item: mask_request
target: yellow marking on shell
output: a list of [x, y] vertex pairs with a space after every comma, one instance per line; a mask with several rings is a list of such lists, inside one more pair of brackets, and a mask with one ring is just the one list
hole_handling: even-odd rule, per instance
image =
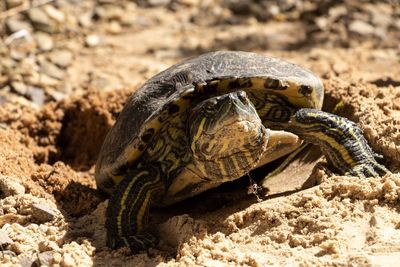
[[[156, 114], [152, 116], [144, 122], [145, 127], [141, 131], [136, 139], [131, 143], [127, 147], [124, 151], [123, 156], [124, 162], [134, 162], [142, 155], [143, 151], [141, 151], [137, 148], [141, 142], [140, 138], [147, 130], [152, 129], [154, 130], [154, 136], [162, 128], [162, 124], [159, 120], [159, 116], [162, 114], [158, 114], [156, 110]], [[190, 90], [186, 90], [178, 96], [173, 96], [177, 98], [169, 102], [167, 101], [170, 105], [176, 105], [180, 107], [179, 113], [181, 112], [191, 105], [191, 100], [183, 98], [191, 94], [195, 91], [191, 88]]]
[[167, 155], [166, 160], [170, 162], [173, 162], [173, 164], [169, 169], [169, 171], [177, 169], [181, 164], [181, 159], [176, 158], [175, 153], [169, 153], [171, 154]]
[[[288, 87], [284, 89], [269, 88], [265, 88], [265, 83], [270, 80], [277, 80], [277, 78], [268, 77], [264, 76], [259, 76], [257, 77], [222, 77], [218, 80], [209, 81], [203, 84], [198, 84], [196, 88], [202, 92], [206, 86], [215, 87], [219, 93], [226, 93], [231, 91], [230, 86], [231, 82], [236, 82], [239, 86], [233, 89], [234, 90], [242, 89], [245, 90], [261, 90], [266, 91], [270, 90], [272, 92], [283, 95], [287, 97], [289, 102], [295, 106], [299, 108], [312, 108], [321, 109], [323, 103], [318, 99], [316, 89], [313, 87], [310, 96], [305, 96], [298, 91], [302, 85], [297, 83], [285, 80], [279, 80], [280, 85]], [[251, 85], [247, 82], [250, 81]]]
[[164, 151], [165, 152], [161, 155], [160, 156], [160, 161], [164, 160], [170, 153], [171, 149], [171, 147], [169, 144]]
[[267, 101], [263, 102], [263, 106], [260, 108], [259, 106], [257, 112], [258, 113], [260, 117], [262, 117], [266, 114], [267, 114], [270, 109], [274, 106], [274, 105], [270, 103], [272, 102]]
[[311, 94], [310, 97], [306, 97], [303, 95], [299, 93], [299, 88], [300, 90], [301, 85], [289, 82], [288, 83], [288, 88], [280, 92], [281, 94], [286, 96], [288, 99], [288, 101], [296, 107], [301, 108], [317, 108], [318, 104], [316, 103], [317, 101], [315, 91], [315, 89], [313, 89]]
[[146, 125], [142, 130], [138, 136], [139, 137], [135, 138], [133, 142], [127, 146], [127, 147], [124, 151], [124, 158], [125, 158], [127, 162], [133, 162], [137, 160], [141, 155], [144, 151], [140, 151], [137, 147], [142, 142], [140, 138], [147, 130], [152, 129], [154, 130], [154, 134], [160, 130], [161, 126], [161, 124], [157, 118], [151, 118], [151, 119], [145, 122], [144, 124]]
[[167, 131], [168, 131], [169, 136], [174, 140], [177, 140], [180, 134], [180, 130], [176, 130], [178, 129], [172, 127], [168, 127]]

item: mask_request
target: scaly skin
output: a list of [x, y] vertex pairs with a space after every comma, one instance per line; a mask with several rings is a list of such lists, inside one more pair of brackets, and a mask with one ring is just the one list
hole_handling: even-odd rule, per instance
[[292, 117], [290, 121], [285, 128], [301, 137], [306, 142], [319, 145], [323, 153], [326, 157], [330, 166], [340, 174], [357, 176], [361, 178], [372, 177], [378, 177], [388, 172], [387, 168], [376, 161], [376, 154], [372, 150], [364, 137], [361, 129], [353, 122], [345, 118], [318, 110], [312, 109], [299, 109]]

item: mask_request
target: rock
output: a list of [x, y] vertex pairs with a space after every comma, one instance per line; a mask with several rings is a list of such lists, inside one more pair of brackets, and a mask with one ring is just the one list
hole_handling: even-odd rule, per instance
[[51, 208], [44, 204], [33, 204], [32, 207], [32, 217], [39, 223], [43, 223], [51, 221], [55, 218], [55, 214], [53, 210]]
[[86, 36], [85, 40], [85, 44], [89, 47], [93, 47], [98, 45], [100, 40], [99, 41], [99, 37], [96, 35], [92, 34], [87, 36]]
[[8, 9], [15, 7], [16, 7], [23, 4], [23, 0], [6, 0], [5, 2]]
[[53, 251], [59, 250], [59, 246], [53, 241], [42, 241], [38, 243], [38, 248], [40, 252]]
[[149, 5], [153, 7], [160, 6], [164, 6], [170, 4], [171, 0], [147, 0], [148, 5]]
[[9, 55], [12, 59], [16, 61], [20, 61], [24, 59], [27, 55], [26, 54], [22, 52], [17, 50], [11, 49]]
[[[11, 86], [14, 92], [15, 92], [19, 95], [23, 96], [26, 95], [27, 91], [28, 90], [26, 85], [22, 82], [14, 81], [15, 82], [11, 82]], [[0, 177], [0, 191], [1, 189], [1, 181], [2, 177]]]
[[356, 21], [351, 22], [349, 26], [349, 31], [363, 36], [370, 35], [374, 33], [374, 27], [371, 25], [365, 22], [360, 20], [356, 20]]
[[110, 79], [110, 78], [107, 74], [99, 72], [98, 73], [90, 75], [89, 79], [89, 83], [91, 87], [97, 88], [101, 90], [106, 90], [113, 86], [113, 84]]
[[45, 51], [49, 51], [53, 49], [54, 45], [53, 39], [52, 38], [49, 34], [43, 33], [36, 33], [34, 37], [40, 50]]
[[5, 231], [0, 229], [0, 248], [4, 248], [3, 249], [7, 247], [11, 244], [13, 243], [13, 239], [12, 241], [8, 236], [8, 235]]
[[394, 27], [398, 30], [400, 31], [400, 18], [396, 20], [393, 22]]
[[59, 67], [64, 68], [68, 67], [71, 63], [73, 59], [73, 53], [67, 50], [58, 50], [53, 52], [49, 55], [49, 57], [50, 61]]
[[7, 250], [3, 250], [5, 251], [1, 251], [0, 254], [3, 256], [7, 255], [11, 257], [15, 257], [17, 256], [16, 253], [12, 252], [14, 251]]
[[53, 252], [49, 251], [45, 251], [47, 252], [43, 252], [39, 254], [38, 253], [38, 258], [36, 259], [34, 263], [38, 265], [36, 266], [52, 266], [53, 258]]
[[28, 30], [31, 28], [29, 24], [26, 22], [22, 20], [13, 18], [9, 18], [11, 19], [6, 20], [5, 24], [6, 28], [9, 33], [14, 33], [23, 30]]
[[343, 5], [339, 5], [337, 6], [333, 6], [333, 7], [329, 9], [328, 14], [329, 14], [329, 18], [331, 21], [335, 21], [339, 19], [340, 19], [340, 17], [344, 16], [348, 13], [347, 8]]
[[3, 105], [9, 102], [8, 98], [6, 96], [2, 95], [0, 95], [0, 105]]
[[105, 5], [97, 6], [94, 11], [94, 17], [103, 20], [121, 20], [124, 11], [121, 7], [114, 5], [109, 4]]
[[34, 28], [37, 30], [43, 31], [49, 33], [53, 33], [57, 32], [57, 26], [55, 22], [51, 20], [47, 14], [40, 8], [33, 8], [28, 11], [28, 17], [30, 20]]
[[66, 97], [66, 94], [62, 92], [55, 90], [49, 88], [49, 89], [46, 90], [47, 95], [53, 100], [58, 101], [60, 101]]
[[30, 87], [29, 88], [26, 95], [32, 102], [39, 106], [41, 106], [45, 103], [46, 97], [44, 90], [42, 88], [32, 87], [34, 86]]
[[59, 81], [43, 73], [41, 73], [37, 75], [36, 79], [32, 79], [32, 84], [34, 84], [40, 87], [46, 88], [47, 87], [54, 87], [58, 85], [59, 83]]
[[75, 262], [71, 254], [69, 253], [64, 253], [63, 255], [62, 266], [67, 267], [71, 267], [76, 266]]
[[122, 29], [121, 25], [117, 22], [115, 21], [113, 21], [109, 23], [106, 28], [106, 31], [111, 34], [116, 34], [121, 33]]
[[319, 29], [324, 30], [326, 30], [328, 27], [329, 23], [327, 18], [325, 17], [317, 17], [315, 20], [315, 22]]
[[25, 190], [24, 186], [23, 186], [13, 178], [8, 176], [1, 175], [0, 178], [0, 190], [2, 195], [6, 197], [9, 196], [17, 195], [21, 195], [25, 194]]
[[62, 80], [63, 79], [65, 74], [64, 71], [57, 67], [57, 66], [46, 60], [43, 60], [40, 64], [40, 68], [41, 72], [42, 72], [50, 77], [60, 80]]
[[63, 12], [57, 9], [52, 5], [47, 5], [43, 6], [43, 8], [44, 12], [48, 15], [48, 17], [54, 20], [59, 23], [64, 23], [65, 21], [65, 16]]
[[21, 256], [23, 257], [19, 257], [19, 259], [21, 267], [33, 267], [34, 265], [34, 260], [26, 256]]
[[92, 18], [93, 14], [90, 12], [85, 13], [81, 14], [78, 18], [79, 25], [82, 25], [80, 26], [88, 28], [90, 27], [94, 24], [92, 22]]
[[17, 254], [18, 255], [23, 253], [24, 251], [24, 250], [23, 246], [19, 243], [15, 243], [17, 242], [13, 243], [10, 246], [10, 250]]

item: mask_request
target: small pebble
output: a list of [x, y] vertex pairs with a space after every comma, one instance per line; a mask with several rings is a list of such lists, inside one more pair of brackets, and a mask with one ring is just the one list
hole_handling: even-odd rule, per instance
[[[0, 175], [0, 190], [4, 197], [5, 196], [21, 195], [25, 194], [25, 190], [24, 186], [23, 186], [13, 178], [9, 176]], [[13, 82], [12, 85], [14, 84]]]
[[27, 92], [26, 96], [34, 103], [39, 106], [41, 106], [45, 103], [46, 97], [44, 90], [41, 88], [39, 88], [31, 86]]
[[12, 252], [14, 251], [6, 250], [4, 250], [0, 252], [0, 255], [5, 256], [7, 255], [11, 257], [15, 257], [17, 256], [16, 253]]
[[106, 28], [107, 32], [111, 34], [116, 34], [121, 33], [122, 29], [121, 25], [117, 22], [115, 21], [113, 21], [109, 23]]
[[14, 252], [19, 255], [20, 254], [24, 252], [24, 250], [20, 243], [13, 243], [12, 245], [11, 243], [10, 249]]
[[34, 260], [27, 256], [21, 256], [23, 257], [19, 257], [20, 265], [23, 267], [30, 267], [34, 266]]
[[[14, 92], [18, 94], [18, 95], [22, 95], [22, 96], [26, 94], [28, 89], [26, 85], [22, 82], [14, 81], [15, 82], [11, 82], [11, 86]], [[2, 184], [2, 177], [0, 177], [0, 191], [3, 191], [2, 188], [8, 185]], [[10, 181], [9, 183], [11, 183]]]
[[33, 204], [32, 207], [32, 217], [39, 223], [43, 223], [51, 221], [55, 218], [55, 214], [53, 210], [51, 208], [44, 204]]
[[49, 34], [43, 33], [36, 33], [35, 35], [35, 39], [40, 50], [45, 51], [49, 51], [53, 49], [54, 45], [53, 39], [52, 38]]
[[34, 262], [39, 266], [51, 266], [53, 261], [53, 252], [49, 251], [47, 251], [39, 254], [37, 260]]
[[62, 23], [65, 21], [65, 17], [64, 13], [56, 8], [52, 5], [46, 5], [44, 6], [43, 7], [44, 11], [48, 16], [50, 18], [58, 22], [58, 23]]
[[373, 34], [374, 32], [374, 27], [371, 25], [365, 22], [360, 20], [357, 20], [350, 23], [349, 28], [350, 32], [356, 33], [363, 36]]
[[10, 18], [11, 19], [6, 20], [5, 24], [6, 28], [9, 33], [14, 33], [23, 30], [28, 30], [31, 28], [29, 24], [26, 22], [22, 20]]
[[85, 40], [85, 44], [90, 47], [93, 47], [98, 45], [100, 40], [99, 41], [99, 37], [96, 35], [91, 34], [91, 35], [86, 36]]
[[71, 63], [73, 59], [73, 55], [70, 51], [66, 50], [60, 50], [52, 52], [49, 56], [51, 62], [52, 62], [59, 67], [64, 68], [68, 67]]
[[73, 267], [75, 266], [75, 262], [70, 253], [64, 253], [63, 256], [62, 266], [65, 267]]
[[90, 12], [86, 12], [88, 13], [84, 13], [80, 15], [78, 19], [79, 23], [82, 27], [88, 28], [92, 26], [93, 25], [92, 20], [92, 13]]
[[57, 66], [46, 60], [40, 63], [40, 68], [42, 72], [51, 77], [56, 79], [61, 80], [63, 79], [65, 74], [64, 71], [57, 67]]
[[30, 20], [33, 26], [36, 30], [43, 31], [49, 33], [56, 33], [58, 30], [57, 24], [55, 20], [50, 19], [48, 15], [44, 12], [42, 8], [30, 8], [27, 13]]
[[5, 248], [9, 246], [9, 245], [13, 243], [13, 239], [12, 241], [8, 236], [8, 235], [4, 230], [0, 230], [0, 246], [1, 248]]
[[54, 251], [59, 249], [59, 246], [53, 241], [42, 241], [38, 243], [38, 248], [40, 252], [50, 251]]

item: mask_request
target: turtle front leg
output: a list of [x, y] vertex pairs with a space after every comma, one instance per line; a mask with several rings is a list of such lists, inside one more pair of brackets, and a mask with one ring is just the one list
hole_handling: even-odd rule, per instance
[[148, 212], [152, 202], [164, 192], [164, 187], [159, 168], [154, 166], [148, 166], [141, 167], [126, 175], [124, 179], [118, 184], [109, 201], [106, 214], [107, 242], [107, 246], [114, 249], [124, 246], [129, 246], [134, 253], [155, 245], [156, 238], [148, 233], [144, 232], [146, 224], [148, 220]]
[[353, 122], [345, 118], [318, 110], [305, 108], [297, 111], [292, 117], [287, 126], [287, 130], [296, 134], [309, 143], [319, 145], [329, 164], [337, 171], [341, 174], [358, 176], [363, 178], [368, 177], [378, 177], [388, 172], [387, 168], [376, 161], [376, 153], [371, 149], [363, 135], [362, 130]]

